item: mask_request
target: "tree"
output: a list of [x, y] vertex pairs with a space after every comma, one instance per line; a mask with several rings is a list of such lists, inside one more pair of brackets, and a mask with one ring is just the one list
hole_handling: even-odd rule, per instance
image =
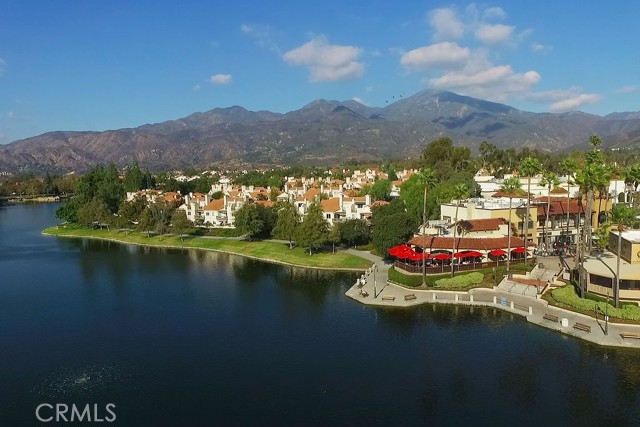
[[249, 203], [245, 203], [241, 208], [236, 211], [234, 225], [243, 235], [247, 235], [250, 241], [253, 236], [254, 236], [260, 233], [264, 227], [264, 223], [258, 211], [257, 205]]
[[460, 204], [460, 200], [468, 198], [468, 187], [464, 184], [459, 184], [454, 187], [454, 193], [453, 198], [456, 202], [455, 220], [453, 226], [453, 244], [451, 266], [451, 276], [454, 277], [454, 266], [453, 257], [456, 251], [456, 235], [458, 220], [458, 211]]
[[500, 190], [505, 193], [509, 199], [509, 209], [508, 232], [508, 249], [507, 264], [506, 268], [508, 272], [510, 270], [511, 248], [511, 242], [512, 214], [512, 199], [517, 196], [519, 191], [521, 191], [521, 185], [519, 179], [515, 177], [511, 177], [504, 180]]
[[[424, 242], [425, 229], [426, 223], [426, 207], [427, 193], [429, 188], [435, 185], [436, 181], [436, 177], [432, 170], [427, 168], [422, 170], [418, 175], [419, 182], [421, 183], [424, 188], [423, 204], [422, 225], [422, 238]], [[422, 264], [423, 276], [422, 285], [426, 287], [426, 270], [425, 249], [423, 245], [423, 260]]]
[[151, 211], [147, 206], [144, 210], [140, 216], [138, 224], [137, 229], [143, 232], [146, 232], [148, 238], [150, 237], [150, 233], [156, 227], [156, 222], [152, 215]]
[[404, 203], [400, 200], [396, 199], [388, 205], [374, 207], [372, 213], [372, 222], [371, 226], [372, 232], [372, 243], [377, 252], [383, 256], [387, 254], [388, 248], [392, 247], [404, 242], [413, 235], [416, 228], [419, 222], [405, 211]]
[[527, 177], [527, 200], [525, 224], [525, 237], [524, 241], [525, 253], [525, 263], [527, 258], [528, 252], [529, 229], [530, 215], [530, 204], [531, 178], [539, 173], [542, 167], [539, 160], [536, 158], [529, 156], [523, 160], [519, 168], [520, 176]]
[[335, 254], [335, 245], [341, 241], [341, 228], [339, 223], [334, 223], [331, 227], [329, 233], [328, 239], [332, 244], [332, 253]]
[[133, 165], [126, 169], [123, 185], [126, 192], [133, 192], [147, 188], [146, 185], [146, 180], [145, 176], [140, 169], [137, 163]]
[[540, 184], [547, 187], [548, 192], [547, 199], [546, 217], [543, 229], [544, 235], [545, 249], [548, 250], [549, 246], [548, 238], [547, 233], [547, 228], [549, 220], [550, 209], [551, 193], [552, 190], [560, 184], [559, 180], [556, 173], [548, 171], [544, 173]]
[[[617, 224], [618, 237], [617, 248], [617, 252], [616, 279], [613, 291], [614, 297], [614, 306], [619, 309], [620, 278], [620, 263], [621, 255], [622, 231], [624, 231], [624, 227], [635, 221], [636, 217], [636, 212], [632, 209], [622, 204], [617, 204], [612, 207], [611, 214], [611, 221], [615, 224]], [[606, 227], [607, 231], [607, 238], [608, 236], [608, 227]]]
[[79, 223], [85, 226], [93, 226], [95, 223], [102, 224], [108, 221], [110, 214], [105, 203], [101, 200], [96, 198], [78, 208], [77, 214]]
[[374, 200], [387, 200], [390, 198], [391, 190], [391, 182], [386, 179], [379, 179], [370, 187], [369, 193]]
[[301, 224], [297, 229], [296, 241], [303, 247], [309, 249], [309, 255], [312, 255], [313, 249], [317, 248], [328, 239], [329, 225], [324, 218], [322, 209], [317, 202], [313, 202], [310, 206]]
[[129, 223], [132, 223], [138, 220], [140, 216], [146, 207], [146, 202], [144, 197], [140, 196], [136, 196], [133, 200], [129, 201], [123, 200], [120, 205], [117, 213]]
[[300, 222], [300, 218], [297, 210], [295, 206], [292, 202], [286, 202], [277, 212], [277, 217], [275, 225], [272, 231], [272, 234], [275, 238], [289, 241], [289, 248], [292, 249], [293, 245], [292, 243], [297, 232], [297, 228]]
[[358, 244], [365, 244], [369, 242], [371, 238], [370, 230], [368, 225], [364, 220], [356, 219], [349, 219], [339, 224], [340, 233], [341, 239], [339, 240], [350, 246], [357, 247]]
[[184, 210], [180, 209], [176, 209], [172, 215], [171, 224], [173, 232], [179, 235], [181, 241], [183, 240], [183, 236], [187, 229], [191, 226], [191, 222], [188, 219]]
[[[561, 163], [561, 168], [562, 172], [566, 174], [567, 180], [567, 235], [569, 235], [570, 205], [571, 194], [570, 193], [570, 189], [574, 182], [573, 181], [574, 175], [577, 169], [577, 165], [575, 159], [568, 157]], [[577, 225], [579, 222], [577, 220]]]

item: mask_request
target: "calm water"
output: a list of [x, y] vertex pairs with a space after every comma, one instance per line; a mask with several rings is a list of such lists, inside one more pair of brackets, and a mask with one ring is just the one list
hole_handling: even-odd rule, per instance
[[498, 311], [427, 306], [409, 310], [383, 310], [363, 307], [342, 295], [355, 279], [354, 274], [329, 274], [270, 265], [228, 255], [194, 251], [154, 250], [115, 244], [43, 237], [39, 230], [54, 223], [54, 205], [0, 207], [0, 426], [52, 425], [37, 422], [34, 411], [39, 403], [116, 404], [116, 423], [103, 425], [136, 426], [282, 425], [538, 425], [549, 422], [558, 425], [640, 425], [640, 352], [598, 348], [528, 324], [522, 319]]

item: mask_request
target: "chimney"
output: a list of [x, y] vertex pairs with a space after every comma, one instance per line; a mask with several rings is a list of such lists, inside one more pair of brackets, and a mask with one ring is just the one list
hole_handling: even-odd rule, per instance
[[339, 205], [341, 211], [343, 208], [344, 198], [344, 194], [342, 193], [340, 193], [339, 198]]
[[371, 195], [367, 194], [365, 196], [365, 204], [368, 206], [372, 205], [371, 204]]
[[209, 193], [205, 194], [205, 206], [209, 204], [211, 200], [211, 198], [209, 194], [207, 194]]
[[474, 219], [475, 214], [476, 204], [475, 202], [468, 201], [467, 204], [467, 219], [472, 220], [470, 219]]

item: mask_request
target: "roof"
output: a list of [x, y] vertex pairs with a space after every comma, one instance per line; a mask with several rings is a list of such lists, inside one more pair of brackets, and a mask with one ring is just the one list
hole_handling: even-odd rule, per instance
[[268, 208], [269, 207], [271, 207], [275, 204], [270, 200], [258, 200], [256, 203]]
[[490, 218], [489, 219], [485, 219], [463, 220], [459, 221], [460, 225], [469, 232], [494, 231], [499, 230], [500, 225], [504, 225], [509, 223], [505, 219], [501, 218]]
[[[567, 209], [567, 204], [565, 199], [564, 201], [558, 200], [553, 200], [553, 198], [549, 206], [550, 207], [549, 212], [550, 215], [557, 215], [562, 214], [566, 215], [567, 213], [572, 214], [583, 213], [586, 211], [584, 205], [578, 205], [578, 202], [575, 198], [570, 200], [568, 212]], [[538, 216], [546, 216], [547, 207], [547, 203], [543, 203], [538, 205], [537, 204], [538, 212]]]
[[[477, 238], [464, 237], [460, 238], [456, 238], [456, 246], [457, 250], [484, 250], [488, 251], [496, 249], [508, 248], [509, 244], [508, 237], [487, 237]], [[425, 235], [427, 236], [416, 236], [411, 239], [409, 243], [420, 247], [424, 246], [429, 251], [440, 249], [451, 250], [453, 246], [453, 237], [433, 236]], [[524, 239], [516, 237], [511, 237], [511, 249], [520, 246], [524, 246]], [[533, 246], [531, 243], [529, 246]]]
[[340, 199], [338, 198], [331, 198], [329, 199], [321, 200], [320, 205], [321, 203], [322, 210], [325, 212], [335, 212], [340, 211]]
[[492, 194], [492, 197], [497, 198], [524, 198], [527, 196], [527, 192], [523, 191], [516, 191], [516, 193], [508, 193], [501, 190], [498, 190], [496, 193]]
[[203, 208], [203, 210], [214, 211], [219, 211], [224, 209], [224, 199], [222, 198], [220, 199], [215, 199], [213, 200]]

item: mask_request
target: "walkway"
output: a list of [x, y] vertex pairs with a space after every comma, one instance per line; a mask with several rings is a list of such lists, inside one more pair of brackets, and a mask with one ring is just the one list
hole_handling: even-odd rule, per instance
[[[592, 317], [551, 306], [537, 294], [512, 292], [508, 292], [509, 283], [506, 279], [498, 287], [473, 289], [468, 292], [426, 290], [405, 288], [388, 282], [388, 270], [391, 264], [385, 264], [381, 258], [364, 252], [347, 250], [351, 253], [371, 260], [376, 264], [357, 279], [357, 283], [344, 294], [349, 297], [365, 305], [393, 307], [412, 307], [424, 304], [453, 304], [467, 306], [481, 306], [497, 308], [525, 317], [529, 322], [604, 346], [640, 348], [640, 325], [630, 325], [605, 322], [602, 315], [597, 319]], [[546, 268], [537, 268], [530, 274], [538, 279], [547, 279], [558, 274], [560, 269], [557, 261]], [[623, 333], [637, 334], [638, 338], [622, 338]], [[535, 290], [536, 286], [527, 286]], [[589, 332], [582, 329], [591, 329]]]

